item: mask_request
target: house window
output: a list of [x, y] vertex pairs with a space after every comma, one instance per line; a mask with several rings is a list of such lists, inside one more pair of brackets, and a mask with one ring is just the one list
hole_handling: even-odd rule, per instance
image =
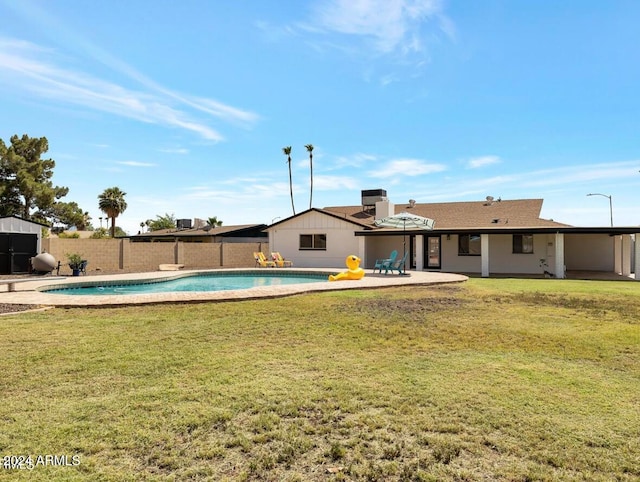
[[481, 256], [481, 239], [480, 235], [458, 235], [458, 256]]
[[533, 234], [518, 234], [513, 236], [513, 254], [533, 254]]
[[299, 241], [299, 250], [326, 250], [326, 234], [301, 234]]

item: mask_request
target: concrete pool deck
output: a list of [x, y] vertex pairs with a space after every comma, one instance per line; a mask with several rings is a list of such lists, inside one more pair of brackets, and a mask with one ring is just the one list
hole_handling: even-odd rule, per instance
[[178, 292], [120, 295], [69, 295], [48, 293], [39, 289], [45, 287], [71, 287], [76, 284], [99, 284], [105, 282], [138, 280], [143, 281], [173, 279], [196, 273], [245, 273], [249, 274], [294, 273], [334, 274], [341, 270], [315, 269], [301, 269], [264, 268], [258, 269], [192, 270], [174, 272], [154, 272], [72, 277], [57, 279], [44, 277], [15, 284], [15, 291], [0, 291], [0, 303], [63, 307], [96, 307], [144, 304], [244, 300], [280, 297], [310, 292], [331, 291], [347, 289], [366, 289], [396, 286], [425, 285], [462, 282], [468, 280], [467, 276], [449, 273], [410, 271], [407, 276], [379, 274], [367, 269], [364, 279], [359, 280], [349, 280], [332, 282], [322, 281], [315, 283], [255, 287], [247, 289], [203, 292]]

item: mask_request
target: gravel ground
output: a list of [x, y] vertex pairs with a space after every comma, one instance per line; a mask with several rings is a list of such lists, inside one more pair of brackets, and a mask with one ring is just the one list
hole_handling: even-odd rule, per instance
[[33, 309], [39, 307], [36, 305], [28, 305], [8, 304], [0, 303], [0, 315], [8, 313], [13, 313]]

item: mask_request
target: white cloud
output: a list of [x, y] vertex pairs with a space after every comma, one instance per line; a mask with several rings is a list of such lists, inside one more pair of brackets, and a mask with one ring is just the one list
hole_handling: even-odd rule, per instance
[[185, 148], [161, 148], [157, 151], [172, 154], [182, 154], [180, 155], [186, 154], [184, 155], [189, 154], [189, 150]]
[[[418, 52], [424, 49], [420, 28], [422, 23], [430, 19], [443, 17], [441, 13], [441, 0], [327, 0], [317, 4], [314, 17], [317, 23], [324, 29], [344, 34], [370, 38], [374, 40], [375, 47], [379, 52], [388, 53], [396, 51], [409, 52]], [[452, 28], [451, 23], [440, 21], [450, 32]]]
[[364, 153], [357, 153], [352, 155], [346, 156], [340, 156], [336, 158], [331, 167], [323, 166], [324, 171], [329, 171], [338, 170], [351, 167], [361, 167], [367, 164], [377, 160], [376, 156]]
[[236, 177], [224, 180], [218, 181], [223, 185], [229, 185], [235, 187], [243, 185], [248, 185], [267, 182], [270, 183], [272, 182], [270, 178], [268, 173], [263, 174], [259, 174], [255, 176], [240, 177]]
[[194, 108], [202, 111], [206, 113], [230, 122], [238, 122], [247, 125], [254, 123], [259, 119], [258, 115], [252, 112], [233, 107], [222, 103], [212, 99], [201, 98], [197, 98], [190, 99], [185, 96], [181, 96], [180, 98]]
[[367, 172], [368, 176], [375, 178], [388, 178], [409, 177], [445, 171], [447, 169], [444, 164], [428, 163], [424, 161], [415, 159], [397, 159], [388, 162], [387, 164], [373, 171]]
[[242, 178], [226, 179], [217, 186], [195, 186], [187, 189], [187, 193], [182, 198], [189, 200], [202, 200], [229, 205], [239, 205], [251, 202], [254, 203], [264, 203], [265, 201], [283, 196], [289, 196], [289, 184], [282, 182], [275, 182], [264, 183], [264, 179]]
[[118, 161], [115, 163], [122, 165], [133, 167], [153, 167], [157, 165], [155, 164], [136, 161]]
[[567, 166], [554, 169], [548, 169], [536, 171], [522, 175], [523, 185], [530, 187], [550, 186], [559, 185], [571, 184], [583, 182], [596, 181], [614, 180], [618, 179], [623, 180], [637, 176], [640, 160], [600, 164], [571, 166]]
[[344, 176], [320, 175], [314, 175], [313, 183], [314, 191], [333, 191], [346, 189], [347, 190], [357, 190], [359, 183], [356, 179]]
[[491, 156], [484, 156], [472, 158], [467, 161], [467, 167], [470, 169], [474, 169], [483, 167], [494, 164], [500, 163], [501, 159], [497, 156], [489, 155]]
[[462, 178], [456, 177], [443, 180], [422, 193], [418, 192], [414, 195], [421, 200], [458, 200], [472, 196], [482, 200], [486, 195], [501, 196], [505, 198], [541, 197], [556, 193], [566, 194], [569, 190], [574, 191], [581, 197], [593, 191], [594, 180], [599, 187], [594, 191], [609, 194], [605, 183], [609, 181], [609, 187], [613, 186], [618, 190], [622, 188], [622, 183], [637, 176], [640, 164], [640, 160], [634, 160], [601, 164], [590, 164], [569, 166], [500, 175], [501, 176]]
[[304, 30], [311, 31], [315, 30], [311, 26], [306, 24], [293, 26], [291, 25], [283, 25], [280, 23], [274, 23], [263, 20], [254, 21], [254, 26], [260, 31], [264, 38], [271, 42], [275, 42], [287, 40], [298, 35], [298, 30]]
[[162, 87], [114, 59], [107, 64], [142, 85], [145, 90], [134, 90], [111, 82], [107, 82], [85, 73], [54, 64], [51, 60], [54, 56], [49, 51], [46, 60], [39, 59], [46, 49], [30, 43], [13, 39], [0, 38], [0, 84], [16, 92], [23, 92], [56, 102], [75, 105], [149, 123], [187, 130], [207, 140], [216, 142], [225, 139], [218, 131], [194, 116], [194, 112], [199, 112], [230, 122], [241, 123], [246, 126], [258, 120], [257, 114], [220, 103], [214, 99], [191, 98]]

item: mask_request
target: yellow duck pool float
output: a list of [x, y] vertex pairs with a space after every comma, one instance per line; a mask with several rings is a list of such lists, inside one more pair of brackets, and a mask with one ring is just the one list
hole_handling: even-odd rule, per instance
[[329, 281], [348, 280], [358, 280], [363, 278], [365, 274], [364, 270], [359, 267], [361, 260], [360, 258], [354, 255], [348, 255], [345, 261], [348, 270], [334, 275], [329, 275]]

